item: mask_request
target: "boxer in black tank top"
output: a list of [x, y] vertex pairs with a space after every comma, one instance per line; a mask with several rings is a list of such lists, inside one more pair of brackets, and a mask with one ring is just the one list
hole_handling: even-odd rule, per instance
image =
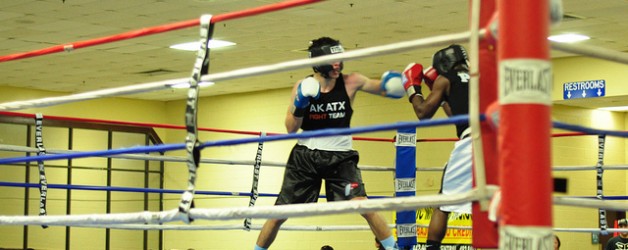
[[312, 100], [310, 106], [305, 112], [301, 129], [305, 131], [312, 130], [330, 128], [349, 128], [353, 112], [350, 99], [345, 88], [344, 78], [340, 77], [336, 81], [334, 88], [329, 93], [321, 93], [319, 98], [316, 100]]
[[[468, 114], [469, 110], [469, 80], [470, 80], [466, 50], [461, 45], [452, 45], [438, 51], [434, 54], [432, 67], [438, 72], [437, 76], [427, 77], [427, 70], [424, 79], [427, 85], [432, 89], [430, 93], [425, 99], [421, 93], [421, 79], [411, 84], [418, 93], [409, 97], [414, 111], [420, 120], [433, 118], [432, 117], [441, 105], [448, 116]], [[472, 184], [472, 165], [470, 131], [468, 122], [461, 124], [456, 124], [456, 134], [461, 140], [456, 143], [444, 170], [441, 185], [441, 193], [448, 194], [463, 193], [471, 190]], [[470, 213], [470, 203], [453, 206], [445, 206], [434, 208], [428, 229], [428, 235], [426, 245], [427, 250], [439, 249], [446, 232], [449, 212]]]
[[[281, 190], [275, 204], [279, 205], [317, 202], [323, 180], [325, 180], [325, 193], [328, 201], [351, 200], [366, 199], [366, 193], [360, 170], [357, 166], [359, 159], [358, 151], [353, 150], [351, 134], [325, 137], [299, 139], [290, 154], [285, 170]], [[292, 91], [292, 97], [285, 121], [285, 125], [288, 133], [295, 133], [300, 129], [304, 131], [350, 127], [353, 113], [352, 103], [358, 90], [377, 95], [398, 98], [404, 95], [399, 72], [386, 72], [382, 80], [370, 79], [360, 73], [342, 74], [343, 62], [329, 64], [313, 66], [314, 74], [296, 83]], [[397, 249], [395, 240], [385, 219], [376, 212], [360, 214], [366, 219], [377, 239], [381, 241], [387, 250]], [[256, 243], [255, 250], [265, 250], [270, 246], [276, 237], [280, 227], [287, 219], [269, 219], [263, 226]], [[325, 36], [313, 41], [308, 49], [311, 57], [340, 53], [344, 51], [340, 42]], [[401, 89], [401, 96], [393, 90]]]

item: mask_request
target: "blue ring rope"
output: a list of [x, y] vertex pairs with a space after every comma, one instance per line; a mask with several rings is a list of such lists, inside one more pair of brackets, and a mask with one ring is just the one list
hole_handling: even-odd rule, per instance
[[[272, 135], [264, 137], [244, 138], [240, 139], [220, 140], [202, 143], [200, 148], [211, 146], [223, 146], [247, 143], [284, 140], [302, 138], [320, 137], [336, 135], [345, 135], [397, 129], [401, 128], [438, 126], [463, 123], [468, 122], [469, 115], [459, 115], [448, 118], [406, 122], [401, 122], [389, 124], [371, 126], [337, 129], [327, 129], [297, 133], [277, 135]], [[165, 144], [149, 146], [142, 146], [98, 151], [80, 152], [39, 156], [4, 158], [0, 159], [0, 164], [6, 164], [22, 162], [26, 162], [80, 158], [96, 156], [104, 156], [134, 153], [142, 153], [161, 152], [185, 149], [185, 144], [181, 143], [179, 144]], [[624, 137], [628, 137], [628, 131], [618, 131], [594, 129], [553, 121], [554, 128], [583, 132], [589, 134], [603, 134], [611, 136]], [[481, 115], [481, 120], [484, 120], [484, 115]]]
[[[199, 146], [200, 149], [211, 146], [224, 146], [248, 143], [284, 140], [302, 138], [320, 137], [338, 135], [345, 135], [397, 129], [398, 128], [424, 127], [455, 124], [468, 122], [468, 115], [458, 115], [449, 118], [406, 122], [401, 122], [389, 124], [350, 128], [334, 129], [325, 129], [313, 131], [305, 131], [300, 133], [296, 133], [247, 138], [211, 141], [203, 143]], [[143, 146], [96, 151], [77, 152], [62, 154], [39, 156], [22, 157], [6, 158], [0, 159], [0, 164], [52, 160], [82, 158], [96, 156], [104, 156], [134, 153], [142, 153], [161, 152], [185, 149], [185, 144], [180, 143], [178, 144], [167, 144], [148, 146]]]

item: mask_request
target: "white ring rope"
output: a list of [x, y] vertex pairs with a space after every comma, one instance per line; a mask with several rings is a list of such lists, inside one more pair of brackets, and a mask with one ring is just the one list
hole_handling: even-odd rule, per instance
[[[83, 225], [79, 224], [72, 227], [106, 228], [114, 229], [137, 230], [185, 230], [189, 231], [202, 230], [246, 230], [242, 225], [151, 225], [129, 224], [101, 225]], [[372, 229], [367, 225], [328, 225], [324, 226], [308, 225], [282, 225], [281, 230], [284, 231], [369, 231]], [[469, 226], [448, 226], [448, 229], [459, 229], [470, 230], [473, 228]], [[251, 225], [250, 230], [260, 230], [263, 225]], [[417, 227], [426, 228], [430, 225], [425, 225], [417, 224]], [[392, 229], [397, 226], [393, 224], [389, 224], [388, 227]]]
[[[470, 37], [470, 32], [462, 32], [460, 33], [424, 38], [402, 42], [368, 48], [355, 50], [347, 52], [313, 58], [288, 61], [269, 65], [244, 68], [236, 70], [202, 76], [201, 80], [214, 82], [239, 78], [285, 71], [342, 60], [348, 60], [394, 53], [398, 53], [410, 50], [448, 44], [452, 42], [463, 42]], [[167, 89], [174, 85], [188, 82], [189, 78], [180, 78], [149, 83], [140, 84], [129, 86], [92, 91], [70, 95], [22, 101], [9, 102], [0, 104], [0, 110], [16, 110], [28, 108], [50, 106], [59, 104], [105, 97], [125, 95]]]
[[[482, 199], [476, 189], [466, 193], [454, 195], [433, 195], [414, 197], [390, 198], [371, 200], [349, 201], [342, 201], [330, 203], [298, 204], [279, 206], [250, 207], [219, 209], [191, 209], [190, 214], [193, 219], [221, 220], [242, 219], [247, 217], [256, 218], [283, 218], [361, 212], [391, 210], [405, 210], [452, 204], [458, 204]], [[180, 227], [157, 224], [184, 219], [177, 209], [160, 212], [148, 212], [92, 215], [49, 215], [44, 217], [36, 216], [0, 216], [0, 225], [49, 225], [87, 227], [99, 227], [146, 230], [153, 229], [168, 229], [177, 230], [181, 229], [194, 230], [210, 229], [211, 226], [184, 226]], [[554, 197], [554, 205], [568, 205], [581, 207], [600, 208], [621, 211], [628, 210], [628, 204], [615, 202], [576, 198]], [[351, 226], [329, 226], [329, 230], [361, 230], [361, 227]], [[293, 227], [293, 230], [309, 230], [313, 228], [323, 230], [320, 226]], [[235, 226], [213, 226], [217, 230], [224, 230], [235, 229]], [[491, 194], [496, 190], [496, 186], [486, 186]], [[616, 229], [608, 229], [609, 232], [619, 231]], [[131, 225], [131, 223], [138, 223], [144, 225]], [[556, 231], [563, 231], [567, 229], [559, 229]], [[591, 231], [600, 229], [585, 229]]]
[[[132, 230], [178, 230], [176, 231], [218, 230], [222, 231], [229, 230], [243, 230], [244, 228], [239, 225], [150, 225], [128, 224], [120, 224], [118, 225], [72, 225], [74, 227], [102, 228]], [[283, 225], [281, 228], [282, 231], [304, 231], [308, 232], [317, 231], [371, 231], [370, 227], [365, 225], [339, 225], [319, 226], [297, 225]], [[602, 231], [598, 228], [553, 228], [553, 231], [558, 232], [589, 233], [598, 233]], [[622, 232], [628, 232], [628, 228], [609, 228], [605, 231], [609, 233]], [[472, 227], [468, 226], [448, 226], [448, 229], [453, 229], [472, 230]], [[261, 230], [262, 225], [251, 225], [251, 230]], [[417, 227], [425, 228], [429, 225], [421, 225], [417, 224]], [[389, 225], [390, 228], [394, 228], [394, 225]]]
[[[211, 74], [201, 77], [202, 81], [219, 81], [284, 71], [341, 60], [347, 60], [380, 55], [387, 53], [397, 53], [409, 50], [441, 45], [445, 45], [454, 42], [465, 42], [470, 36], [471, 32], [462, 32], [449, 35], [431, 37], [396, 43], [351, 51], [327, 56], [323, 56], [309, 59], [296, 60], [263, 66], [252, 67], [219, 73]], [[0, 103], [0, 110], [17, 110], [29, 108], [50, 106], [60, 104], [105, 97], [135, 94], [166, 89], [171, 88], [171, 86], [183, 83], [187, 83], [188, 78], [179, 78], [155, 82], [146, 83], [129, 86], [92, 91], [64, 96], [52, 97], [31, 100]], [[592, 57], [628, 64], [628, 54], [599, 47], [582, 45], [573, 45], [555, 42], [551, 42], [551, 47], [556, 50], [572, 53], [581, 54]], [[484, 29], [480, 29], [479, 33], [484, 35]]]
[[[102, 227], [117, 229], [126, 229], [149, 230], [155, 229], [164, 230], [243, 230], [242, 226], [236, 225], [208, 226], [198, 225], [119, 225], [103, 225]], [[319, 226], [297, 225], [283, 225], [280, 229], [287, 231], [371, 231], [370, 227], [366, 225], [337, 225]], [[553, 230], [557, 232], [574, 232], [593, 233], [602, 231], [598, 228], [554, 228]], [[605, 231], [610, 233], [621, 232], [628, 232], [628, 228], [610, 228]], [[448, 229], [453, 229], [472, 230], [472, 226], [462, 226], [448, 225]], [[263, 225], [252, 225], [251, 230], [260, 230]], [[430, 225], [425, 225], [417, 224], [417, 227], [428, 228]], [[389, 228], [395, 228], [395, 225], [389, 224]]]
[[[560, 167], [554, 167], [553, 170], [556, 171], [572, 171], [591, 170], [596, 170], [599, 168], [595, 166], [562, 166]], [[607, 170], [626, 170], [628, 169], [628, 165], [604, 165], [603, 167], [602, 165], [602, 169]]]
[[[122, 159], [145, 160], [158, 161], [177, 162], [187, 162], [185, 157], [168, 156], [164, 156], [141, 154], [118, 154], [120, 155], [100, 156], [95, 157], [110, 158]], [[212, 164], [237, 165], [251, 165], [255, 162], [250, 160], [235, 161], [215, 159], [201, 159], [201, 163]], [[6, 145], [0, 144], [0, 151], [25, 152], [33, 153], [36, 152], [36, 149], [29, 147], [22, 146]], [[82, 151], [68, 150], [63, 150], [47, 149], [47, 153], [52, 154], [59, 154], [76, 153]], [[265, 166], [272, 167], [285, 167], [285, 163], [275, 162], [270, 161], [266, 161], [262, 164]]]
[[[172, 156], [164, 156], [141, 154], [118, 154], [120, 155], [98, 156], [95, 157], [123, 159], [146, 160], [156, 161], [179, 162], [185, 162], [187, 158]], [[255, 161], [251, 160], [242, 160], [238, 161], [215, 159], [201, 159], [200, 162], [207, 164], [213, 164], [236, 165], [249, 166], [255, 164]], [[29, 147], [12, 145], [0, 144], [0, 151], [2, 151], [36, 153], [37, 149]], [[372, 171], [394, 171], [395, 167], [363, 165], [358, 166], [361, 170]], [[63, 150], [47, 149], [47, 153], [52, 154], [62, 154], [82, 152], [83, 151], [67, 150]], [[285, 167], [285, 163], [269, 161], [263, 161], [262, 166], [269, 167]], [[442, 171], [444, 167], [426, 167], [428, 168], [417, 169], [417, 171]]]
[[551, 47], [556, 50], [566, 52], [583, 55], [595, 58], [626, 64], [628, 64], [628, 53], [621, 52], [599, 47], [587, 45], [577, 44], [557, 43], [559, 42], [550, 41]]
[[[89, 225], [77, 224], [72, 227], [102, 228], [132, 230], [166, 230], [189, 231], [199, 231], [214, 230], [218, 231], [235, 230], [244, 230], [244, 227], [240, 225], [153, 225], [131, 224], [99, 225]], [[371, 231], [370, 227], [366, 225], [328, 225], [324, 226], [306, 225], [283, 225], [281, 228], [282, 231], [303, 231], [307, 232], [320, 231]], [[598, 228], [553, 228], [553, 231], [558, 232], [591, 233], [598, 233], [602, 231]], [[628, 229], [624, 228], [608, 228], [606, 231], [610, 233], [621, 232], [628, 232]], [[472, 227], [468, 226], [456, 226], [450, 225], [447, 229], [453, 229], [472, 230]], [[251, 225], [250, 230], [261, 230], [262, 225]], [[423, 225], [417, 224], [417, 227], [425, 228], [429, 225]], [[395, 225], [389, 223], [388, 228], [395, 228]]]
[[[480, 0], [473, 0], [471, 5], [471, 35], [469, 40], [470, 46], [470, 67], [469, 98], [469, 126], [471, 129], [472, 149], [472, 154], [473, 174], [475, 182], [475, 186], [480, 190], [485, 190], [487, 182], [482, 138], [481, 137], [480, 121], [479, 117], [481, 113], [480, 108], [479, 71], [479, 32]], [[487, 200], [480, 200], [479, 203], [481, 211], [485, 211], [488, 209], [489, 201]]]
[[[119, 154], [121, 155], [99, 156], [95, 156], [97, 157], [123, 159], [146, 160], [157, 161], [180, 162], [184, 162], [187, 160], [183, 157], [150, 155], [142, 154]], [[256, 162], [252, 160], [244, 160], [238, 161], [215, 159], [208, 159], [201, 159], [201, 163], [212, 164], [237, 165], [248, 166], [252, 165]], [[0, 144], [0, 151], [19, 152], [36, 153], [37, 149], [30, 147], [12, 145]], [[597, 170], [597, 166], [584, 165], [582, 166], [556, 166], [551, 169], [554, 171], [572, 171]], [[394, 167], [368, 165], [360, 165], [359, 168], [366, 171], [395, 171]], [[605, 170], [628, 170], [628, 165], [605, 165], [601, 167]], [[47, 149], [47, 153], [52, 154], [59, 154], [76, 153], [82, 151], [68, 150]], [[263, 161], [262, 166], [269, 167], [285, 167], [285, 163], [269, 161]], [[422, 168], [417, 168], [417, 171], [443, 171], [444, 167], [424, 167]]]
[[395, 43], [350, 51], [307, 59], [294, 60], [270, 65], [246, 68], [227, 72], [206, 75], [202, 77], [202, 81], [208, 81], [212, 82], [239, 78], [279, 72], [327, 63], [335, 62], [341, 60], [349, 60], [404, 52], [408, 50], [431, 47], [435, 46], [448, 45], [453, 42], [464, 42], [470, 37], [470, 32], [467, 31], [453, 34], [437, 36]]
[[[603, 231], [598, 228], [554, 228], [553, 230], [557, 232], [567, 232], [586, 233], [594, 233]], [[603, 230], [610, 233], [621, 232], [628, 232], [628, 228], [610, 228]]]
[[[117, 225], [73, 225], [73, 227], [103, 228], [134, 230], [191, 230], [189, 231], [198, 230], [246, 230], [242, 225], [151, 225], [129, 224], [119, 224]], [[284, 231], [364, 231], [371, 230], [369, 226], [365, 225], [350, 225], [324, 226], [282, 225], [281, 230]], [[251, 225], [250, 230], [260, 230], [263, 225]], [[389, 225], [390, 228], [394, 228], [394, 225]]]
[[[218, 209], [190, 209], [189, 213], [190, 219], [219, 220], [225, 220], [251, 218], [280, 218], [303, 217], [319, 215], [357, 213], [390, 210], [415, 210], [415, 209], [435, 206], [460, 204], [486, 198], [479, 196], [476, 190], [464, 193], [451, 195], [433, 195], [413, 197], [387, 198], [368, 200], [341, 201], [329, 203], [299, 204], [276, 206], [241, 207]], [[77, 225], [107, 224], [158, 224], [175, 221], [184, 221], [185, 216], [176, 209], [160, 212], [150, 212], [107, 214], [77, 215], [49, 215], [44, 217], [38, 216], [0, 216], [0, 225], [64, 225], [68, 226]], [[489, 187], [491, 195], [495, 187]]]
[[557, 197], [556, 197], [554, 197], [554, 204], [557, 205], [574, 206], [592, 208], [601, 208], [611, 210], [620, 211], [624, 211], [628, 210], [628, 203], [605, 200], [598, 200], [582, 198]]

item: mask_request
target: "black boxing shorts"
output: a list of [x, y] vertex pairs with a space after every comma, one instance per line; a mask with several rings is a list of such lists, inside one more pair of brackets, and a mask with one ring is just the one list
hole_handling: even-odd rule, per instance
[[279, 196], [276, 201], [275, 205], [306, 203], [312, 203], [318, 201], [322, 181], [324, 178], [327, 201], [349, 200], [356, 197], [366, 197], [366, 193], [360, 171], [357, 166], [359, 159], [358, 151], [335, 151], [313, 150], [301, 145], [295, 145], [291, 152], [289, 159], [286, 166], [282, 187]]

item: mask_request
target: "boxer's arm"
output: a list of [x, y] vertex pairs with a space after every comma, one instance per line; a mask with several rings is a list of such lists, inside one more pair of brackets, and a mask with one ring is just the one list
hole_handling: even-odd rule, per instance
[[320, 95], [320, 83], [316, 79], [312, 77], [308, 77], [297, 83], [293, 88], [291, 98], [291, 105], [289, 105], [288, 112], [286, 116], [285, 123], [286, 128], [289, 133], [296, 132], [300, 127], [303, 121], [303, 117], [305, 110], [309, 105], [311, 99], [318, 99]]
[[365, 76], [355, 73], [351, 75], [352, 79], [358, 81], [358, 90], [364, 91], [368, 93], [373, 94], [384, 96], [397, 99], [402, 97], [405, 95], [405, 91], [403, 87], [401, 75], [399, 72], [391, 71], [387, 71], [383, 74], [381, 79], [371, 79]]
[[[379, 84], [379, 80], [371, 79], [361, 74], [356, 72], [351, 73], [344, 76], [345, 87], [349, 96], [352, 101], [355, 96], [357, 91], [364, 91], [370, 93], [373, 91], [380, 91], [376, 88], [378, 88]], [[372, 87], [376, 85], [377, 87]], [[372, 90], [374, 88], [377, 90]]]
[[433, 86], [434, 82], [438, 76], [439, 76], [437, 71], [431, 66], [424, 71], [424, 76], [423, 78], [425, 83], [428, 87], [431, 90]]
[[448, 117], [451, 117], [453, 114], [451, 110], [451, 107], [448, 102], [444, 101], [442, 101], [441, 104], [441, 106]]
[[414, 111], [416, 115], [419, 120], [424, 119], [431, 119], [439, 107], [450, 84], [449, 80], [444, 77], [438, 77], [434, 82], [431, 93], [425, 98], [421, 95], [415, 95], [411, 100]]
[[421, 64], [411, 63], [404, 70], [402, 74], [402, 82], [407, 95], [410, 102], [412, 102], [413, 97], [418, 94], [418, 95], [422, 95], [421, 92], [421, 83], [423, 79], [423, 67]]
[[298, 84], [295, 84], [292, 90], [292, 94], [290, 98], [290, 104], [289, 104], [285, 119], [285, 126], [288, 133], [293, 133], [297, 131], [301, 126], [303, 119], [303, 117], [297, 117], [293, 114], [295, 109], [294, 102], [296, 94], [296, 92], [298, 88]]

